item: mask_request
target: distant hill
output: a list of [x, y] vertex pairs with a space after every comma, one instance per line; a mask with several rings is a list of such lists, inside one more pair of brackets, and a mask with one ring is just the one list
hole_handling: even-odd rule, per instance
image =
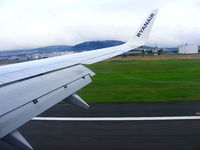
[[49, 46], [33, 49], [31, 49], [31, 51], [40, 52], [56, 52], [73, 51], [77, 52], [84, 51], [98, 49], [102, 48], [115, 46], [123, 44], [125, 42], [120, 41], [108, 40], [104, 41], [90, 41], [81, 43], [73, 46], [61, 45]]
[[71, 48], [74, 46], [62, 45], [56, 45], [52, 46], [48, 46], [39, 48], [31, 49], [28, 51], [42, 52], [61, 52], [70, 51], [74, 48]]
[[45, 53], [58, 52], [73, 51], [77, 52], [91, 50], [103, 48], [108, 47], [116, 46], [125, 43], [121, 41], [108, 40], [104, 40], [106, 41], [90, 41], [81, 43], [73, 46], [63, 45], [59, 45], [47, 46], [38, 48], [22, 50], [17, 50], [1, 51], [1, 53], [19, 53]]
[[153, 50], [151, 49], [155, 47], [146, 46], [143, 46], [139, 47], [147, 50]]
[[[109, 47], [120, 45], [126, 42], [121, 41], [111, 40], [105, 40], [103, 41], [89, 41], [78, 44], [73, 46], [65, 45], [55, 45], [43, 47], [31, 49], [22, 50], [18, 50], [2, 51], [0, 52], [0, 56], [11, 55], [23, 55], [35, 53], [44, 53], [61, 52], [72, 51], [76, 52], [92, 50], [97, 49]], [[147, 46], [143, 46], [143, 48], [147, 50], [150, 50], [154, 47]], [[173, 50], [177, 50], [177, 48], [168, 48], [166, 49]]]
[[107, 40], [105, 41], [94, 41], [84, 42], [76, 45], [72, 47], [73, 51], [80, 51], [91, 50], [103, 48], [115, 46], [120, 45], [125, 43], [126, 42], [118, 41], [111, 40]]

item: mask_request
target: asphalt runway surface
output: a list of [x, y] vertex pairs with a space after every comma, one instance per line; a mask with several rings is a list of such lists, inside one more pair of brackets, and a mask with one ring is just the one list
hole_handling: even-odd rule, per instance
[[[165, 120], [161, 121], [155, 120], [157, 121], [30, 121], [19, 129], [20, 131], [32, 146], [33, 146], [34, 150], [106, 150], [178, 150], [200, 150], [200, 120]], [[189, 103], [136, 103], [98, 104], [90, 104], [90, 108], [88, 111], [80, 109], [70, 105], [57, 105], [40, 115], [46, 117], [120, 117], [135, 117], [180, 116], [196, 116], [200, 115], [200, 102], [191, 102]], [[0, 141], [0, 150], [16, 150], [16, 149]]]

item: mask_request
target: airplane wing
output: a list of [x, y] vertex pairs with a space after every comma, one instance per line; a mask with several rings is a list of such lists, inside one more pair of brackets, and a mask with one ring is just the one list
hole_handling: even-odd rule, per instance
[[92, 64], [127, 52], [145, 44], [148, 38], [154, 22], [158, 10], [153, 10], [139, 29], [126, 43], [121, 45], [112, 47], [95, 50], [50, 58], [26, 62], [2, 66], [0, 68], [0, 96], [0, 139], [9, 144], [21, 149], [33, 149], [29, 144], [17, 130], [21, 126], [36, 116], [63, 100], [75, 105], [85, 108], [89, 107], [87, 103], [82, 100], [76, 93], [79, 90], [91, 82], [91, 77], [96, 74], [83, 65], [88, 64]]

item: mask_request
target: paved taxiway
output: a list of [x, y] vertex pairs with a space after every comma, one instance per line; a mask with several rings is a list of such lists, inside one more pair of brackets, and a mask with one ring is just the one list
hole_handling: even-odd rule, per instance
[[[22, 127], [21, 126], [20, 130], [30, 143], [36, 150], [103, 150], [112, 150], [110, 149], [119, 150], [142, 150], [146, 149], [159, 150], [195, 150], [200, 149], [200, 120], [167, 120], [163, 121], [61, 121], [31, 121]], [[198, 115], [200, 111], [200, 105], [199, 101], [194, 103], [141, 103], [131, 104], [133, 103], [125, 104], [91, 104], [91, 107], [89, 111], [83, 110], [67, 105], [57, 105], [40, 116], [63, 117], [106, 117], [129, 117], [138, 116], [142, 117], [155, 116], [191, 116]], [[0, 143], [0, 150], [17, 150], [3, 143]]]

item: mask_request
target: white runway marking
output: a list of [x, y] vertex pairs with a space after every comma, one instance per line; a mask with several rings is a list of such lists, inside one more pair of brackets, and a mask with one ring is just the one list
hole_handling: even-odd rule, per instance
[[200, 118], [200, 116], [173, 116], [171, 117], [35, 117], [31, 120], [42, 121], [145, 121], [168, 120], [199, 120]]

